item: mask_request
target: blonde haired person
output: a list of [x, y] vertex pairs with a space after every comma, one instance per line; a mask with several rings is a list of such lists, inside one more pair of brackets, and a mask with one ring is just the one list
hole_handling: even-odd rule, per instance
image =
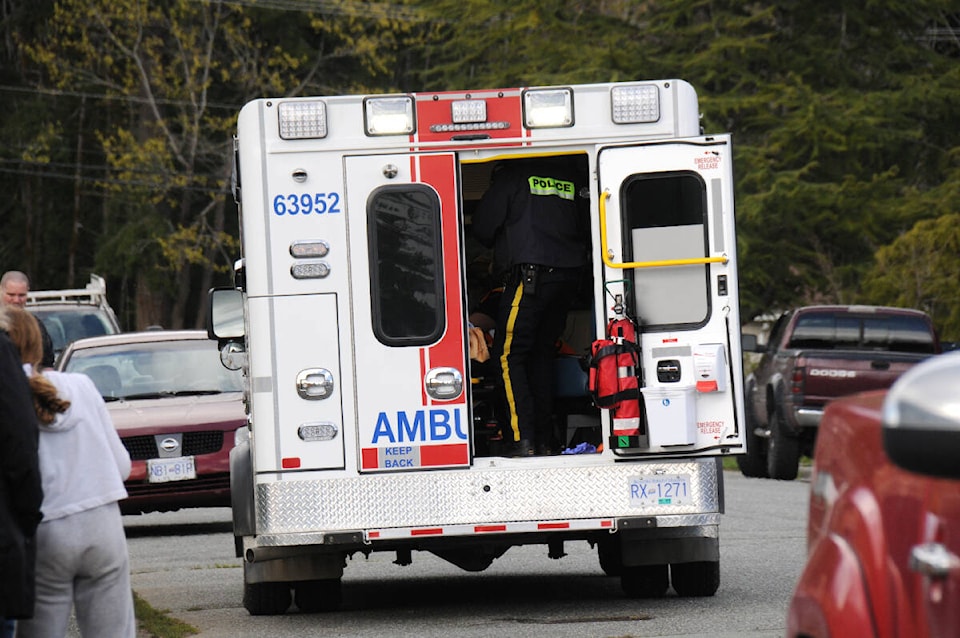
[[19, 350], [32, 392], [40, 427], [39, 455], [44, 496], [41, 508], [44, 517], [37, 530], [36, 602], [33, 619], [18, 622], [18, 638], [65, 637], [72, 606], [83, 637], [133, 638], [136, 632], [127, 547], [118, 501], [127, 496], [123, 483], [131, 471], [130, 457], [115, 430], [105, 405], [93, 382], [83, 374], [37, 370], [43, 355], [40, 331], [35, 318], [25, 311], [8, 308], [10, 339]]
[[20, 355], [7, 333], [8, 324], [6, 307], [0, 302], [0, 638], [12, 638], [16, 619], [32, 617], [34, 606], [35, 533], [41, 518], [42, 491], [38, 454], [38, 429], [29, 386], [23, 375]]

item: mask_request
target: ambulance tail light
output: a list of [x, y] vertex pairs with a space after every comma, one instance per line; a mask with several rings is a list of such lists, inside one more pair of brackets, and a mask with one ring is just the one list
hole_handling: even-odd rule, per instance
[[645, 123], [657, 122], [660, 118], [659, 103], [659, 90], [657, 86], [652, 84], [618, 86], [611, 88], [612, 121], [618, 124]]
[[411, 134], [415, 132], [415, 127], [413, 97], [409, 96], [392, 96], [390, 97], [366, 98], [364, 102], [365, 125], [367, 136], [373, 136]]
[[571, 88], [561, 89], [531, 89], [523, 92], [524, 121], [527, 128], [558, 128], [574, 126], [573, 110], [573, 94]]
[[279, 103], [278, 107], [279, 127], [280, 138], [289, 140], [298, 139], [310, 139], [325, 138], [327, 134], [326, 109], [324, 101], [292, 101]]

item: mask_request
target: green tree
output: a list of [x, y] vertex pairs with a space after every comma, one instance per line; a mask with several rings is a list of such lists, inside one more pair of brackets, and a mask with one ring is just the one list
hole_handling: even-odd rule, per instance
[[960, 340], [960, 306], [957, 302], [957, 283], [960, 279], [960, 212], [922, 221], [888, 245], [878, 250], [875, 263], [863, 281], [864, 301], [923, 309], [930, 314], [943, 339]]
[[219, 273], [227, 273], [237, 252], [235, 217], [228, 195], [232, 165], [232, 135], [239, 107], [253, 96], [294, 94], [306, 90], [357, 90], [369, 84], [362, 79], [380, 72], [390, 56], [381, 56], [371, 38], [369, 21], [359, 21], [355, 11], [340, 11], [350, 3], [321, 3], [331, 16], [264, 10], [220, 2], [120, 0], [59, 0], [37, 38], [22, 47], [59, 94], [95, 95], [98, 119], [84, 123], [92, 131], [85, 145], [100, 158], [100, 167], [82, 158], [102, 214], [94, 267], [136, 292], [132, 312], [139, 327], [157, 322], [170, 327], [202, 324], [206, 291]]

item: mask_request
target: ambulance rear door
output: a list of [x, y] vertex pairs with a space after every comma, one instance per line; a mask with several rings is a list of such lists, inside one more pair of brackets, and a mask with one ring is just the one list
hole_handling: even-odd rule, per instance
[[604, 263], [604, 284], [609, 294], [621, 294], [642, 332], [643, 396], [647, 427], [639, 433], [639, 440], [611, 438], [611, 446], [618, 454], [681, 453], [734, 453], [743, 446], [742, 370], [733, 198], [732, 148], [729, 136], [712, 136], [671, 141], [598, 148], [598, 173], [600, 186], [601, 246]]
[[346, 203], [350, 216], [350, 251], [353, 354], [356, 394], [358, 466], [361, 472], [404, 471], [470, 465], [467, 357], [457, 159], [453, 153], [356, 156], [345, 157]]

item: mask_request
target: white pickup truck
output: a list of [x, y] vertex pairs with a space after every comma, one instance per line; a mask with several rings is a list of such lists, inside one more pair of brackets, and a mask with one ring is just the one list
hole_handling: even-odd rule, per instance
[[36, 317], [42, 321], [53, 341], [55, 356], [59, 356], [68, 343], [81, 338], [117, 333], [121, 331], [117, 318], [107, 299], [105, 279], [92, 273], [89, 282], [83, 289], [43, 290], [29, 291], [26, 308]]

